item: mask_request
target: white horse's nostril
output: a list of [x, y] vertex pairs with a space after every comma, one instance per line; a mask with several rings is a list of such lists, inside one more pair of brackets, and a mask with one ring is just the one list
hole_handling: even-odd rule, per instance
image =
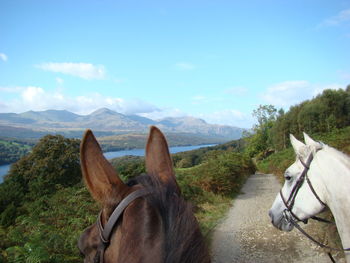
[[273, 214], [271, 210], [269, 210], [268, 214], [272, 221], [273, 221]]

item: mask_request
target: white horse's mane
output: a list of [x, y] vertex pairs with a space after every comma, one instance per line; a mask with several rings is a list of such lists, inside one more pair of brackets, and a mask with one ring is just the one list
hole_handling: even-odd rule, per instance
[[322, 149], [324, 150], [328, 153], [333, 156], [344, 165], [345, 165], [346, 168], [350, 170], [350, 157], [344, 153], [332, 147], [325, 144], [322, 144], [323, 148]]

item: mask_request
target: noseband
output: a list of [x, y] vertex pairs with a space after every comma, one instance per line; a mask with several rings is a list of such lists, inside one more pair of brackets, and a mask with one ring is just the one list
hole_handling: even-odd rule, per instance
[[[320, 198], [317, 194], [313, 187], [309, 178], [307, 175], [309, 169], [312, 161], [314, 157], [312, 153], [311, 153], [307, 159], [306, 163], [299, 157], [300, 162], [301, 162], [304, 167], [304, 169], [299, 177], [290, 194], [288, 199], [287, 199], [283, 196], [282, 189], [280, 191], [280, 195], [283, 202], [286, 207], [285, 212], [288, 211], [297, 221], [301, 221], [305, 223], [307, 223], [307, 219], [303, 220], [299, 219], [292, 211], [295, 201], [297, 195], [300, 189], [306, 180], [307, 183], [309, 187], [313, 194], [320, 203], [325, 207], [327, 207], [327, 206]], [[318, 149], [316, 152], [317, 153]]]
[[99, 230], [100, 240], [101, 241], [97, 249], [97, 253], [94, 259], [95, 263], [104, 263], [104, 253], [106, 249], [110, 243], [111, 234], [119, 218], [122, 214], [124, 210], [128, 207], [131, 202], [140, 197], [150, 194], [147, 190], [143, 189], [139, 189], [131, 193], [122, 200], [115, 209], [109, 218], [104, 228], [102, 222], [102, 210], [99, 214], [97, 221], [97, 225]]

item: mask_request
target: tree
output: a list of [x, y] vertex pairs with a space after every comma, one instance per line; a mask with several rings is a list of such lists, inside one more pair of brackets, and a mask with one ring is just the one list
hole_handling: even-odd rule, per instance
[[[80, 141], [75, 139], [68, 139], [58, 135], [47, 135], [41, 139], [33, 149], [31, 153], [21, 159], [12, 166], [9, 173], [5, 179], [4, 183], [0, 185], [0, 206], [1, 222], [7, 225], [14, 221], [14, 215], [18, 214], [19, 208], [26, 202], [35, 200], [43, 196], [48, 196], [54, 194], [59, 188], [71, 186], [81, 181], [81, 173], [79, 159], [79, 149]], [[15, 210], [9, 205], [13, 204]]]
[[272, 105], [259, 105], [259, 107], [257, 109], [253, 110], [253, 114], [252, 114], [257, 120], [260, 128], [268, 123], [273, 121], [276, 120], [276, 116], [277, 112], [276, 108]]
[[247, 145], [246, 151], [250, 157], [256, 156], [261, 154], [264, 155], [268, 150], [272, 144], [271, 135], [270, 136], [271, 129], [273, 125], [276, 120], [277, 112], [276, 108], [272, 105], [260, 105], [257, 109], [253, 111], [252, 115], [258, 120], [258, 125], [254, 126], [253, 131], [254, 131], [253, 135], [247, 138], [248, 142], [248, 147]]

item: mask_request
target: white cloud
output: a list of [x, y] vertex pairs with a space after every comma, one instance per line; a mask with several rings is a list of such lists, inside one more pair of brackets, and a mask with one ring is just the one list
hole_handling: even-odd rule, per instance
[[8, 58], [6, 54], [2, 53], [0, 53], [0, 60], [3, 60], [5, 63], [8, 59]]
[[179, 62], [175, 64], [176, 68], [182, 70], [194, 70], [196, 68], [193, 64], [186, 62]]
[[74, 76], [89, 80], [94, 79], [104, 79], [105, 77], [105, 69], [103, 65], [95, 65], [88, 63], [70, 63], [72, 62], [64, 63], [57, 63], [49, 62], [47, 63], [43, 63], [35, 66], [46, 71], [48, 71], [65, 74]]
[[35, 103], [42, 99], [45, 95], [45, 93], [43, 89], [39, 87], [35, 87], [29, 86], [31, 87], [28, 87], [23, 91], [21, 95], [24, 102], [30, 104], [34, 102]]
[[40, 87], [29, 86], [27, 87], [19, 87], [11, 89], [4, 87], [0, 87], [0, 91], [9, 92], [16, 92], [20, 95], [15, 99], [7, 101], [0, 101], [0, 112], [14, 112], [18, 113], [30, 110], [40, 111], [49, 109], [68, 110], [80, 114], [88, 114], [97, 109], [104, 107], [111, 109], [124, 114], [138, 114], [154, 112], [159, 110], [156, 106], [144, 101], [136, 99], [132, 100], [127, 100], [119, 98], [104, 96], [98, 93], [96, 93], [75, 97], [70, 97], [64, 94], [61, 90], [51, 91], [47, 91]]
[[336, 15], [332, 17], [326, 19], [319, 25], [320, 27], [325, 26], [337, 26], [342, 24], [348, 21], [350, 21], [350, 9], [346, 9], [341, 11]]
[[[15, 99], [2, 101], [0, 97], [0, 112], [10, 112], [21, 113], [29, 110], [40, 111], [51, 109], [62, 110], [68, 110], [75, 113], [83, 115], [91, 113], [97, 109], [105, 107], [118, 112], [129, 115], [135, 114], [152, 119], [157, 120], [167, 117], [182, 117], [190, 115], [176, 108], [166, 107], [168, 108], [160, 108], [148, 102], [137, 99], [130, 100], [126, 100], [122, 98], [104, 96], [98, 93], [94, 93], [82, 96], [73, 97], [65, 95], [62, 89], [57, 89], [53, 91], [48, 91], [41, 87], [29, 86], [27, 87], [18, 87], [12, 88], [4, 87], [0, 87], [0, 91], [5, 92], [15, 92], [19, 94]], [[251, 127], [254, 121], [251, 116], [236, 110], [230, 109], [206, 114], [198, 114], [194, 116], [205, 120], [209, 123], [235, 126], [240, 127]]]
[[251, 128], [254, 123], [254, 120], [250, 114], [248, 115], [244, 113], [234, 109], [224, 109], [226, 110], [211, 112], [213, 113], [204, 114], [200, 114], [196, 117], [199, 117], [203, 119], [209, 123], [216, 124], [225, 125], [229, 125], [237, 127], [250, 128]]
[[307, 81], [301, 80], [303, 81], [288, 81], [276, 84], [271, 86], [262, 94], [262, 98], [266, 103], [274, 105], [274, 106], [281, 107], [286, 109], [293, 105], [297, 104], [305, 100], [311, 99], [322, 92], [323, 90], [328, 89], [339, 89], [345, 86], [337, 84], [323, 85], [313, 84]]

